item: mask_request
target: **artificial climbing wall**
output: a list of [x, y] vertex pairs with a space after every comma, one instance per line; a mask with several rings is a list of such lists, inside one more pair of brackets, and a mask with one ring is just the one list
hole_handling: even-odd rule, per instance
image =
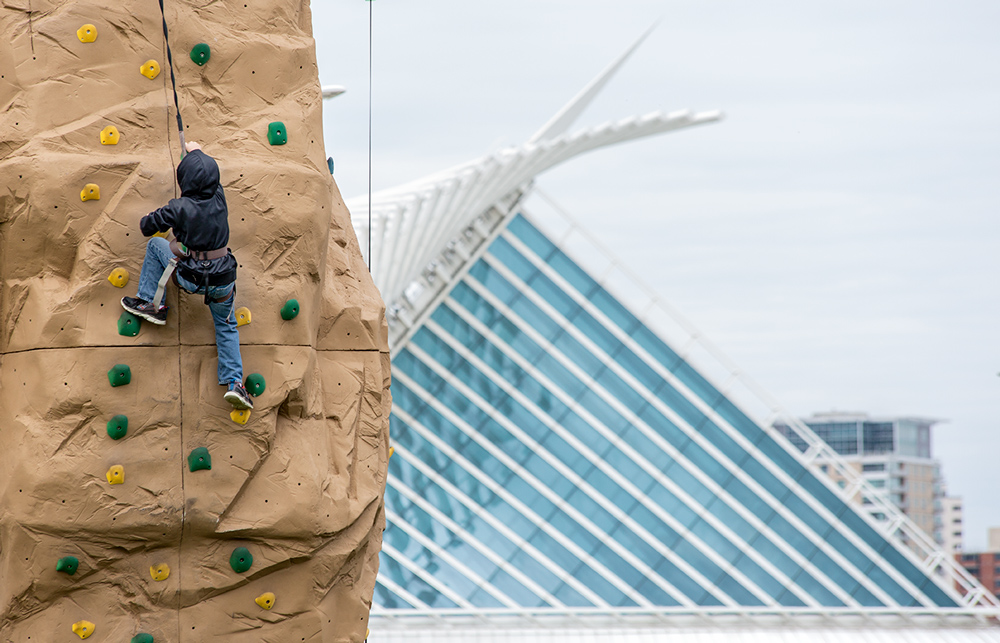
[[237, 291], [244, 372], [253, 375], [254, 411], [232, 415], [217, 383], [213, 324], [202, 299], [168, 290], [169, 320], [163, 328], [123, 316], [119, 298], [135, 294], [145, 244], [137, 220], [177, 194], [173, 176], [180, 154], [159, 4], [154, 0], [1, 0], [0, 5], [0, 543], [0, 641], [69, 641], [79, 636], [97, 641], [363, 641], [384, 524], [382, 500], [388, 451], [389, 365], [383, 305], [364, 265], [349, 217], [327, 166], [321, 131], [321, 101], [308, 3], [302, 0], [164, 0], [187, 140], [198, 140], [219, 163], [230, 210], [231, 247], [241, 266]]

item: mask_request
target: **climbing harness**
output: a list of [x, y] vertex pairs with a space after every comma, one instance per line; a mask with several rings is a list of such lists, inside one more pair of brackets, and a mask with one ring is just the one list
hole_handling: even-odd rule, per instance
[[180, 110], [172, 58], [172, 53], [170, 48], [167, 24], [165, 16], [163, 0], [159, 0], [159, 4], [161, 12], [164, 39], [167, 52], [167, 58], [170, 71], [171, 82], [176, 113], [181, 152], [180, 152], [182, 160], [186, 154], [185, 145], [184, 128]]

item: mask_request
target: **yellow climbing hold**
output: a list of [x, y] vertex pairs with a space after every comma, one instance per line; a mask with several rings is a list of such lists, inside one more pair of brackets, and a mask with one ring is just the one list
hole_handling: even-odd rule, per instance
[[231, 419], [236, 423], [241, 425], [245, 425], [248, 421], [250, 417], [251, 411], [247, 409], [234, 409], [230, 415]]
[[160, 74], [160, 64], [155, 60], [152, 59], [148, 60], [140, 66], [140, 73], [150, 79], [154, 79]]
[[150, 566], [150, 575], [154, 581], [164, 581], [169, 577], [170, 569], [166, 563]]
[[155, 237], [166, 238], [168, 237], [168, 232], [164, 231], [165, 232], [157, 232], [151, 235]]
[[389, 455], [390, 459], [393, 455], [394, 453], [394, 447], [390, 446], [389, 451]]
[[119, 267], [114, 269], [113, 269], [108, 277], [109, 282], [114, 286], [120, 288], [124, 287], [128, 283], [130, 276], [128, 271], [124, 268]]
[[88, 638], [94, 631], [96, 627], [94, 623], [84, 620], [82, 620], [72, 625], [72, 631], [78, 635], [82, 639]]
[[96, 200], [100, 200], [100, 187], [96, 184], [90, 183], [85, 185], [80, 194], [81, 201]]
[[112, 125], [109, 125], [102, 130], [100, 134], [101, 144], [104, 145], [118, 145], [120, 135], [116, 127]]
[[275, 594], [271, 592], [267, 592], [255, 598], [255, 602], [261, 607], [269, 611], [273, 606], [275, 601]]
[[106, 476], [109, 484], [122, 484], [124, 481], [124, 469], [122, 465], [114, 465], [107, 471]]
[[235, 312], [238, 327], [241, 326], [246, 325], [251, 323], [251, 314], [250, 310], [246, 307], [239, 307]]
[[97, 37], [97, 29], [95, 25], [91, 24], [84, 24], [78, 29], [77, 34], [79, 40], [84, 43], [90, 43], [95, 41]]

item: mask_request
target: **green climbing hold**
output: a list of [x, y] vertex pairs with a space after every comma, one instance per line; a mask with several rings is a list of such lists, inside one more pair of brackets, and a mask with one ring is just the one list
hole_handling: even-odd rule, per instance
[[127, 311], [123, 311], [118, 321], [118, 333], [123, 336], [134, 337], [139, 333], [141, 325], [141, 318], [135, 316]]
[[335, 174], [334, 173], [334, 161], [332, 157], [328, 157], [327, 161], [329, 170], [331, 175]]
[[190, 57], [197, 65], [202, 66], [209, 61], [211, 54], [210, 46], [205, 43], [200, 43], [193, 47], [190, 53]]
[[118, 364], [108, 371], [108, 378], [111, 385], [113, 387], [121, 386], [129, 384], [131, 380], [131, 373], [129, 365]]
[[255, 373], [248, 375], [245, 381], [245, 388], [250, 395], [257, 397], [265, 391], [266, 385], [264, 377], [258, 373]]
[[271, 145], [283, 145], [287, 143], [287, 130], [282, 122], [271, 122], [268, 126], [268, 140]]
[[251, 568], [253, 561], [253, 556], [246, 547], [238, 547], [233, 552], [230, 558], [230, 564], [234, 571], [238, 573], [243, 573]]
[[77, 558], [72, 556], [68, 556], [61, 558], [57, 561], [56, 570], [60, 572], [63, 572], [71, 576], [75, 574], [79, 566], [79, 562]]
[[154, 643], [154, 637], [147, 633], [139, 633], [131, 639], [131, 643]]
[[281, 318], [287, 321], [295, 318], [299, 312], [299, 305], [296, 299], [289, 299], [280, 310]]
[[122, 438], [126, 435], [128, 427], [128, 420], [127, 416], [119, 414], [114, 416], [107, 424], [107, 432], [110, 437], [115, 440], [118, 440]]
[[207, 448], [203, 447], [199, 447], [191, 451], [188, 457], [189, 468], [192, 473], [199, 470], [212, 470], [211, 457]]

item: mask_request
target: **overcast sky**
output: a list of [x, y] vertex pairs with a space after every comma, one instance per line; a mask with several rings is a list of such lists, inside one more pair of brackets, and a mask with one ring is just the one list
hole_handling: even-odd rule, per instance
[[[1000, 254], [1000, 127], [1000, 37], [1000, 4], [992, 2], [763, 2], [577, 0], [466, 2], [435, 0], [316, 0], [313, 10], [321, 82], [348, 86], [348, 93], [325, 104], [325, 142], [345, 198], [368, 190], [368, 9], [374, 13], [373, 189], [386, 188], [524, 141], [659, 17], [663, 22], [574, 127], [580, 128], [658, 110], [724, 110], [725, 121], [593, 152], [540, 175], [537, 186], [593, 233], [792, 412], [802, 415], [833, 409], [941, 418], [932, 443], [951, 493], [965, 498], [966, 550], [984, 548], [986, 527], [1000, 525], [997, 477], [1000, 461], [1000, 289], [996, 275]], [[552, 209], [535, 196], [527, 207], [542, 218]]]

